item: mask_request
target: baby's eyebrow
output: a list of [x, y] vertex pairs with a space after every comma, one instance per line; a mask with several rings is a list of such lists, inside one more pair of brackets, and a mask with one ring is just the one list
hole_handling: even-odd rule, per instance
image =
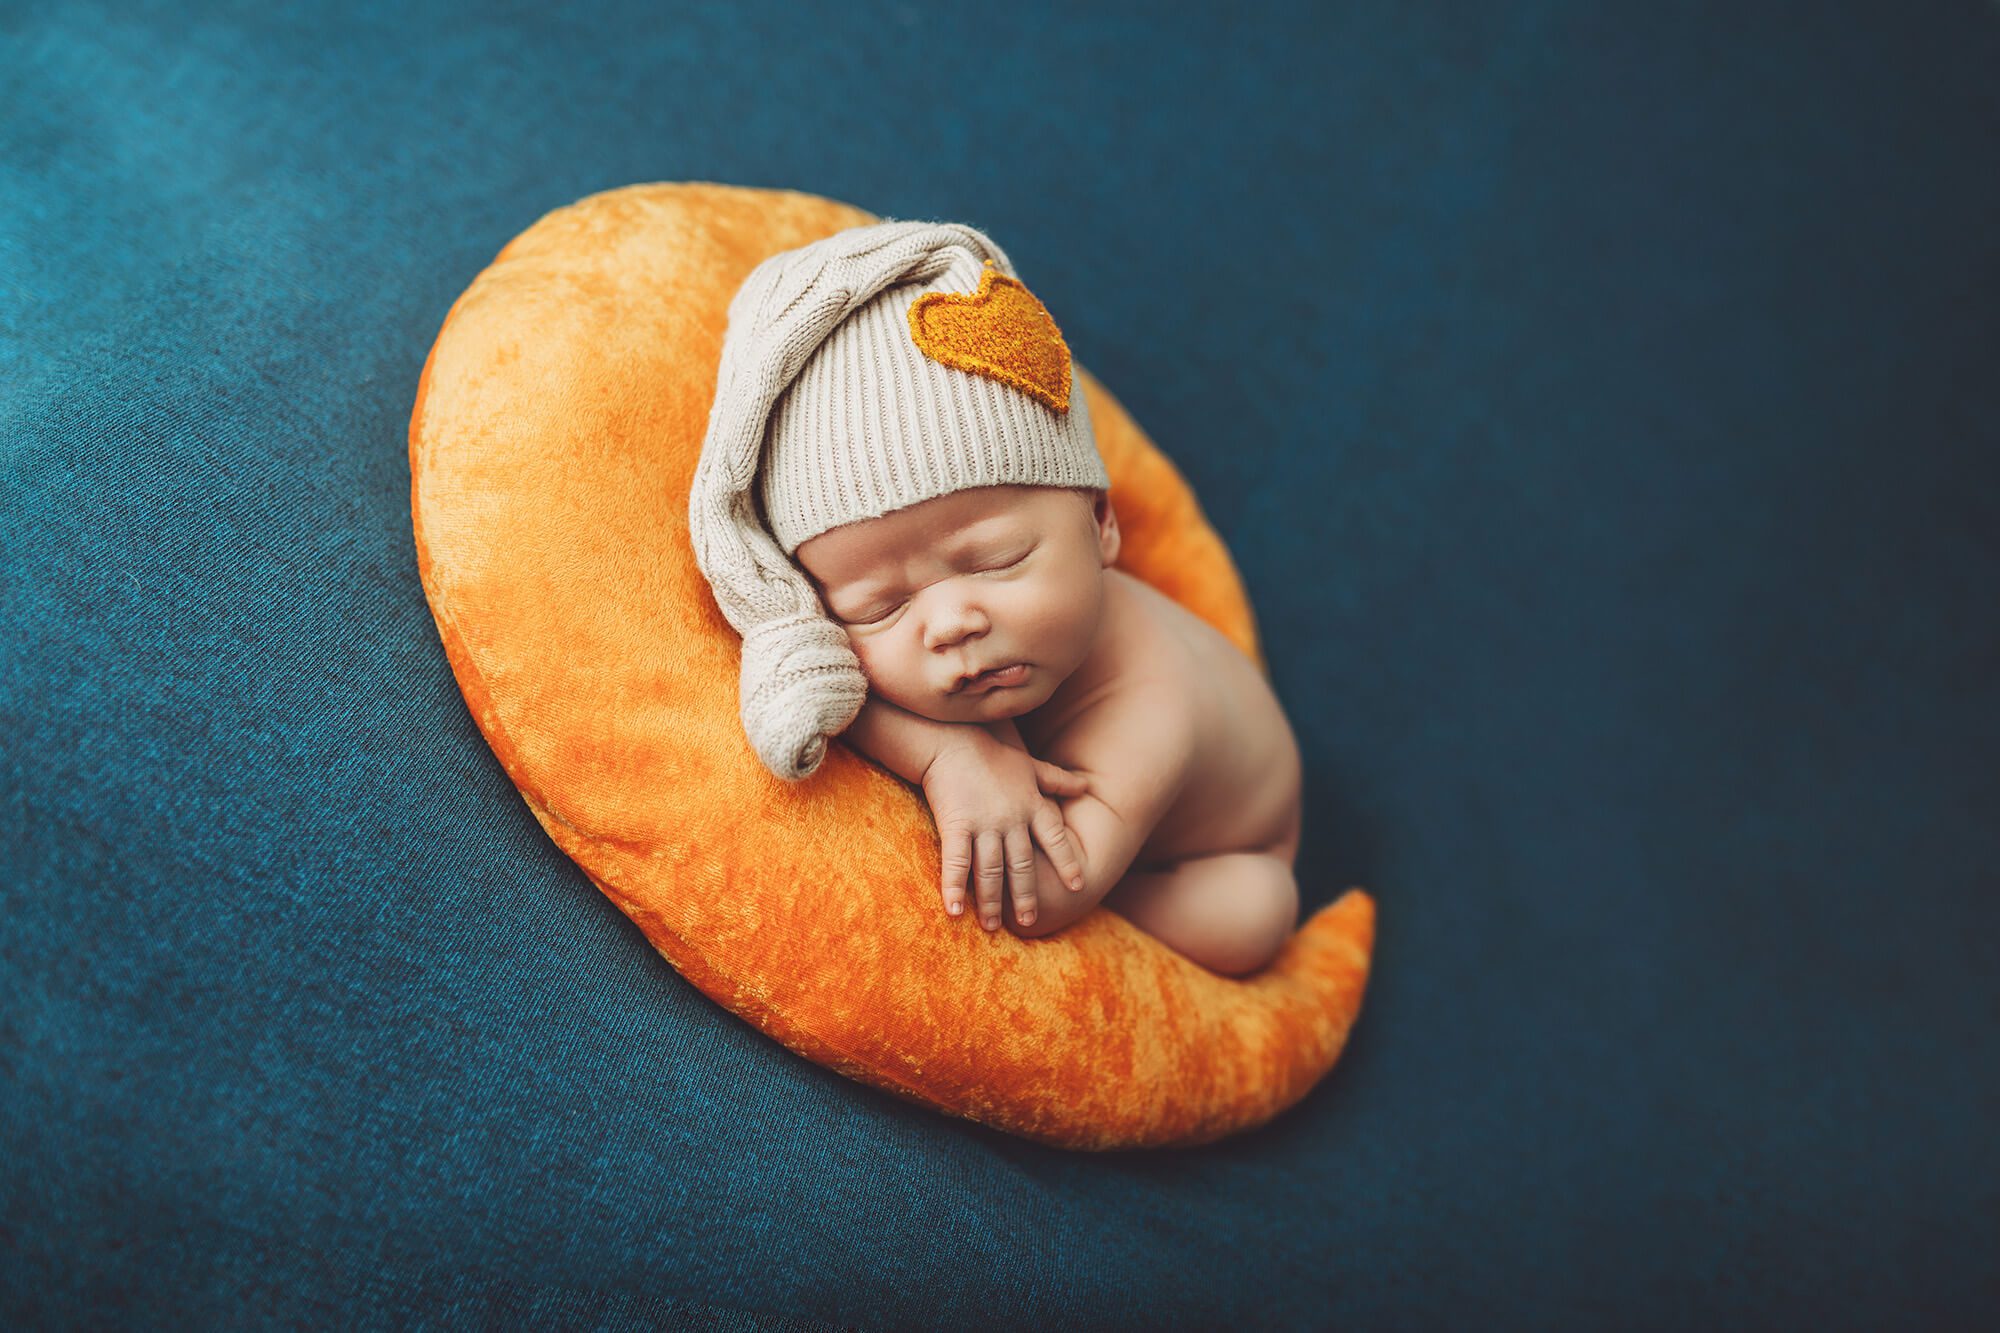
[[1011, 517], [1003, 517], [969, 525], [947, 541], [945, 548], [948, 555], [962, 559], [978, 548], [1005, 545], [1031, 532], [1028, 525]]

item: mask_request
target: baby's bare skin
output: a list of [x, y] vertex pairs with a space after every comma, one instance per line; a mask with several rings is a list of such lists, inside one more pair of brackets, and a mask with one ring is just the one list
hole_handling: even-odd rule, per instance
[[[1166, 802], [1123, 875], [1100, 902], [1213, 970], [1236, 975], [1267, 964], [1296, 926], [1300, 897], [1292, 874], [1301, 827], [1301, 759], [1295, 736], [1263, 674], [1229, 639], [1178, 603], [1122, 570], [1109, 567], [1103, 627], [1095, 651], [1044, 706], [1015, 720], [1030, 752], [1091, 779], [1139, 809]], [[1008, 926], [1018, 934], [1040, 936], [1064, 928], [1095, 905], [1087, 894], [1047, 896], [1032, 927]], [[1162, 735], [1185, 734], [1178, 770], [1142, 766]], [[1094, 795], [1060, 801], [1073, 827]], [[1078, 830], [1090, 852], [1092, 838]]]
[[[1005, 926], [1019, 936], [1040, 937], [1061, 930], [1101, 903], [1205, 967], [1237, 976], [1268, 964], [1296, 925], [1300, 899], [1291, 873], [1300, 833], [1300, 758], [1292, 730], [1262, 673], [1221, 633], [1142, 581], [1114, 567], [1120, 540], [1108, 497], [1098, 497], [1094, 513], [1075, 507], [1091, 493], [1009, 486], [961, 492], [832, 531], [801, 545], [797, 555], [853, 643], [875, 694], [902, 710], [899, 725], [857, 724], [854, 734], [892, 745], [920, 718], [974, 726], [1089, 780], [1087, 793], [1055, 798], [1086, 869], [1084, 889], [1070, 891], [1042, 846], [1034, 846], [1035, 918], [1024, 925], [1007, 897]], [[964, 687], [962, 673], [1010, 662], [1030, 663], [1022, 682], [988, 691]]]

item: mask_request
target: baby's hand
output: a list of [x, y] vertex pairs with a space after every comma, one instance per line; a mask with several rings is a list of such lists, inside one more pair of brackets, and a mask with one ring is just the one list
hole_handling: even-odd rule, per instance
[[1039, 842], [1072, 891], [1083, 888], [1083, 870], [1059, 808], [1046, 794], [1077, 796], [1088, 790], [1087, 779], [995, 738], [982, 728], [967, 725], [961, 738], [940, 752], [923, 775], [922, 785], [940, 833], [945, 909], [955, 916], [963, 911], [968, 871], [974, 870], [979, 913], [987, 930], [999, 929], [1003, 883], [1010, 890], [1018, 922], [1032, 925], [1037, 905], [1034, 842]]

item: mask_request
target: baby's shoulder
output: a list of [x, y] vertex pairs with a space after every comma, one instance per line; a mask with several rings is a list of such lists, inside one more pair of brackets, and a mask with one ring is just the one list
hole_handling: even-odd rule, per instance
[[1172, 600], [1123, 570], [1108, 569], [1105, 631], [1090, 658], [1041, 709], [1020, 719], [1021, 731], [1037, 756], [1094, 771], [1127, 761], [1135, 753], [1154, 759], [1190, 746], [1204, 729], [1200, 721], [1212, 704], [1212, 669], [1203, 665], [1203, 646], [1194, 636], [1200, 631], [1181, 622], [1194, 617]]
[[1269, 733], [1284, 728], [1280, 708], [1263, 671], [1219, 629], [1160, 590], [1121, 571], [1118, 596], [1126, 605], [1116, 643], [1108, 655], [1115, 666], [1107, 675], [1130, 716], [1157, 716], [1162, 726], [1177, 727], [1191, 734], [1183, 739], [1198, 751], [1239, 753]]
[[1033, 755], [1091, 778], [1095, 795], [1123, 814], [1146, 806], [1155, 794], [1177, 792], [1196, 762], [1200, 730], [1190, 698], [1158, 674], [1136, 674], [1128, 678], [1106, 680], [1048, 725], [1031, 732], [1023, 718], [1022, 735]]
[[1232, 664], [1225, 660], [1228, 655], [1241, 656], [1221, 633], [1173, 598], [1135, 577], [1113, 568], [1113, 595], [1121, 605], [1108, 655], [1113, 665], [1111, 673], [1126, 689], [1143, 695], [1150, 691], [1163, 693], [1185, 710], [1196, 711], [1215, 705], [1214, 691]]

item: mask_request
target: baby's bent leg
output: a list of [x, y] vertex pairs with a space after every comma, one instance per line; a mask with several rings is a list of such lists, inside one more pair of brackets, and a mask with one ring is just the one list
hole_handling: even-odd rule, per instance
[[1016, 917], [1012, 894], [1004, 894], [1002, 900], [1002, 918], [1005, 929], [1022, 938], [1038, 938], [1058, 933], [1086, 915], [1117, 889], [1115, 884], [1110, 891], [1096, 889], [1070, 890], [1046, 853], [1037, 842], [1034, 850], [1036, 869], [1036, 916], [1033, 922], [1024, 926]]
[[1262, 852], [1235, 852], [1184, 860], [1166, 868], [1130, 871], [1105, 897], [1101, 904], [1197, 963], [1223, 975], [1238, 976], [1256, 972], [1271, 962], [1294, 930], [1300, 911], [1299, 891], [1290, 864], [1279, 856]]

